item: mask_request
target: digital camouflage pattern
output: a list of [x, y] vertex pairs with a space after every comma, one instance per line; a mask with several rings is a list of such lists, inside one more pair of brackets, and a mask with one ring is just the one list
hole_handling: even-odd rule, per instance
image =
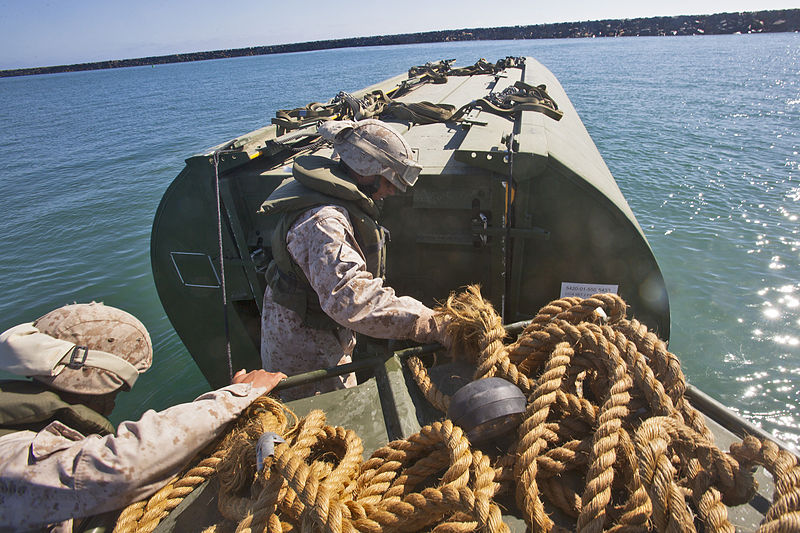
[[[412, 186], [421, 168], [414, 160], [415, 155], [411, 147], [401, 134], [385, 122], [375, 119], [367, 119], [359, 121], [340, 120], [323, 122], [319, 128], [320, 135], [325, 139], [333, 142], [334, 148], [332, 159], [339, 158], [357, 173], [363, 176], [383, 176], [401, 191], [405, 191], [408, 186]], [[355, 142], [354, 136], [363, 138], [378, 151], [391, 156], [393, 162], [376, 160], [376, 154], [369, 154]], [[415, 167], [414, 180], [409, 183], [402, 178], [407, 166]], [[354, 135], [347, 135], [352, 130]]]
[[0, 438], [0, 531], [27, 531], [67, 521], [51, 530], [71, 531], [70, 519], [86, 517], [122, 507], [148, 497], [162, 487], [207, 445], [224, 432], [227, 424], [268, 389], [241, 383], [202, 395], [193, 402], [171, 407], [158, 413], [149, 409], [138, 422], [122, 422], [114, 436], [84, 435], [59, 421], [53, 422], [40, 432], [20, 431]]
[[[346, 209], [335, 206], [323, 206], [308, 210], [297, 219], [287, 234], [287, 247], [291, 256], [304, 272], [310, 284], [319, 297], [322, 310], [343, 327], [339, 331], [317, 330], [303, 326], [300, 317], [294, 312], [273, 302], [269, 288], [265, 293], [262, 317], [261, 355], [263, 367], [269, 371], [280, 371], [292, 375], [349, 362], [356, 343], [354, 331], [376, 338], [393, 339], [410, 339], [421, 343], [443, 341], [443, 327], [437, 325], [433, 311], [417, 300], [407, 296], [397, 296], [392, 288], [385, 286], [382, 279], [373, 277], [367, 270], [364, 255], [357, 242]], [[355, 376], [350, 375], [282, 392], [282, 399], [288, 400], [355, 385]]]
[[[150, 336], [142, 323], [132, 315], [122, 310], [99, 303], [93, 302], [88, 304], [75, 304], [64, 306], [48, 313], [37, 320], [34, 324], [39, 331], [52, 337], [113, 354], [131, 363], [140, 374], [146, 371], [152, 364], [153, 351]], [[115, 391], [123, 386], [123, 381], [113, 373], [102, 369], [87, 367], [72, 369], [68, 367], [55, 376], [36, 376], [35, 379], [57, 389], [80, 394], [103, 394]]]

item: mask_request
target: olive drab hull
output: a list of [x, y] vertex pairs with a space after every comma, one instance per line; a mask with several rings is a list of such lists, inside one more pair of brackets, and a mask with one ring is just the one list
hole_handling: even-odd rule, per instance
[[[300, 154], [331, 154], [317, 136], [317, 122], [347, 115], [353, 118], [374, 116], [392, 124], [413, 148], [423, 169], [414, 188], [383, 201], [380, 221], [391, 234], [386, 263], [386, 283], [402, 295], [411, 295], [432, 306], [463, 286], [476, 284], [502, 318], [510, 338], [523, 333], [541, 307], [558, 298], [615, 292], [629, 305], [628, 313], [666, 342], [670, 328], [669, 303], [663, 277], [642, 230], [564, 90], [552, 74], [534, 59], [508, 58], [493, 65], [482, 61], [465, 69], [451, 69], [448, 62], [428, 64], [350, 95], [340, 94], [329, 102], [278, 112], [272, 124], [186, 159], [186, 166], [165, 192], [155, 217], [150, 245], [155, 283], [167, 316], [206, 379], [215, 387], [229, 383], [229, 368], [260, 368], [260, 314], [277, 215], [257, 214], [266, 198], [291, 172], [292, 161]], [[277, 390], [356, 371], [359, 386], [292, 401], [288, 405], [299, 417], [321, 408], [330, 424], [355, 431], [367, 456], [394, 439], [406, 439], [443, 419], [429, 395], [416, 385], [412, 358], [428, 358], [430, 383], [449, 396], [477, 375], [473, 366], [431, 358], [442, 346], [411, 346], [361, 337], [351, 364], [290, 376]], [[213, 478], [196, 489], [162, 522], [155, 531], [199, 531], [221, 520], [215, 500], [219, 484]], [[767, 438], [767, 434], [687, 384], [685, 395], [700, 412], [720, 450], [747, 434]], [[756, 473], [762, 488], [753, 502], [730, 509], [728, 516], [737, 529], [753, 532], [764, 517], [773, 486], [761, 468]], [[528, 519], [511, 496], [500, 501], [503, 522], [514, 532], [529, 531]], [[664, 344], [639, 335], [639, 340], [651, 353], [629, 367], [643, 372], [668, 352]], [[580, 382], [570, 393], [586, 388], [590, 397], [596, 392], [583, 382], [591, 371], [593, 353], [573, 354], [589, 358], [572, 371]], [[558, 525], [575, 529], [568, 516], [551, 513]], [[679, 383], [674, 407], [683, 406], [683, 381]], [[636, 387], [658, 381], [636, 374]], [[659, 378], [670, 379], [677, 373], [656, 368]], [[592, 446], [592, 437], [569, 436], [578, 440]], [[648, 403], [657, 401], [657, 382]], [[575, 340], [557, 346], [576, 346]]]
[[[643, 232], [561, 85], [545, 67], [529, 57], [524, 64], [489, 73], [446, 77], [433, 83], [420, 83], [393, 101], [413, 107], [421, 102], [436, 104], [441, 109], [456, 109], [513, 88], [517, 81], [532, 86], [543, 85], [559, 111], [529, 106], [505, 115], [493, 113], [488, 104], [474, 107], [458, 120], [425, 124], [391, 116], [379, 116], [401, 131], [414, 150], [423, 169], [416, 186], [405, 193], [385, 200], [380, 221], [390, 232], [385, 280], [400, 294], [412, 295], [430, 306], [461, 286], [478, 283], [507, 323], [529, 318], [544, 304], [563, 295], [585, 295], [611, 289], [627, 301], [636, 317], [665, 339], [669, 336], [669, 304], [663, 277]], [[230, 339], [233, 368], [259, 366], [259, 315], [265, 285], [263, 272], [271, 257], [270, 236], [277, 218], [257, 214], [260, 205], [289, 173], [293, 156], [311, 152], [317, 123], [295, 119], [294, 130], [282, 117], [299, 115], [282, 112], [273, 124], [187, 159], [186, 166], [165, 193], [153, 224], [151, 256], [156, 285], [168, 317], [206, 378], [214, 387], [227, 381], [226, 339]], [[353, 99], [372, 94], [389, 93], [398, 86], [422, 77], [401, 75], [351, 95]], [[222, 302], [223, 267], [227, 301], [227, 335]], [[218, 221], [216, 196], [218, 182], [222, 217]], [[218, 223], [221, 223], [223, 262], [221, 266]], [[319, 108], [310, 106], [304, 116]]]

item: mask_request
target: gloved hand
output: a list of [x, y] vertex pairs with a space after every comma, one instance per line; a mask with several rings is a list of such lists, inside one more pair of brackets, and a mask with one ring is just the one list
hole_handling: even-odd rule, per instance
[[447, 333], [447, 326], [450, 322], [450, 318], [444, 315], [434, 314], [433, 315], [421, 317], [416, 323], [414, 327], [413, 340], [423, 344], [438, 343], [448, 349], [452, 346], [452, 340]]

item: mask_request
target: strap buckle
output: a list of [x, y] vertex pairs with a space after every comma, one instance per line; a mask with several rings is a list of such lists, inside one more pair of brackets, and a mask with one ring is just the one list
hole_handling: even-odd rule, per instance
[[[73, 349], [66, 367], [72, 369], [80, 369], [84, 367], [88, 356], [88, 346], [82, 346], [76, 345]], [[81, 350], [83, 351], [81, 357]]]

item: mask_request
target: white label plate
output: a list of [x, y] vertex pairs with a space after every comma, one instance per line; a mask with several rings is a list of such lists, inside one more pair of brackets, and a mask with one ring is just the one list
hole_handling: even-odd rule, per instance
[[618, 290], [618, 285], [608, 284], [593, 284], [570, 282], [562, 282], [561, 289], [560, 298], [569, 297], [573, 297], [588, 298], [598, 293], [612, 293], [617, 294]]

